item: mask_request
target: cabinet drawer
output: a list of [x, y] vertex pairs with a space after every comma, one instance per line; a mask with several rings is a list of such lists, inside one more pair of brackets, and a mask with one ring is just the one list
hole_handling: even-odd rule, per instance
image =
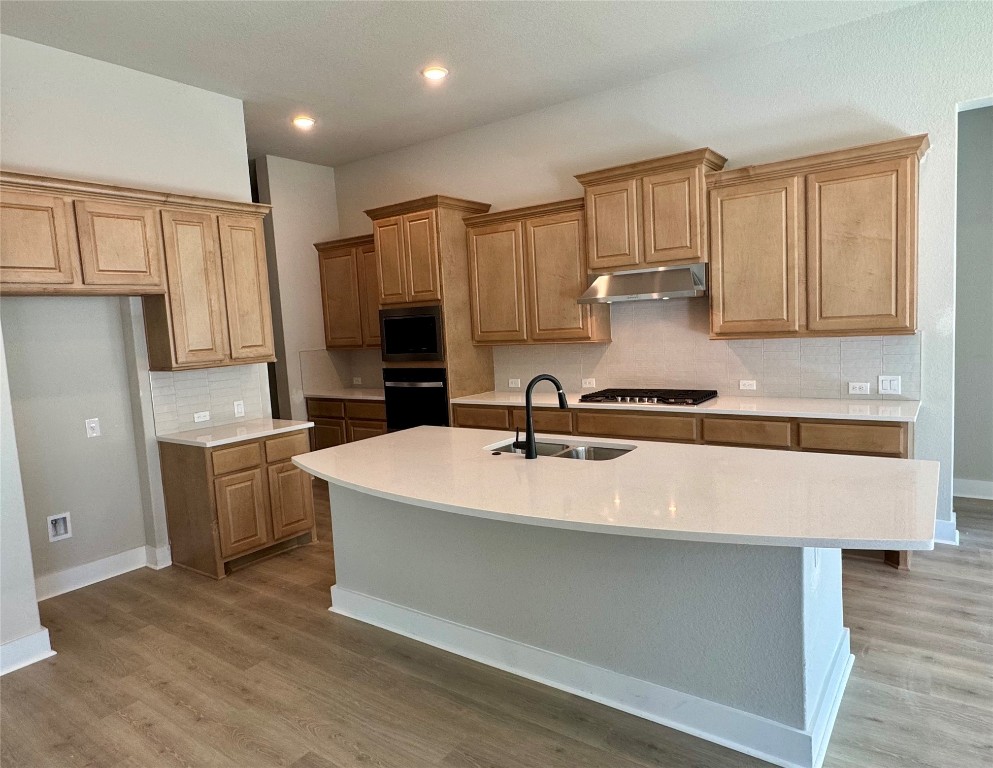
[[908, 444], [906, 426], [902, 424], [855, 424], [800, 421], [799, 426], [799, 444], [802, 450], [819, 451], [835, 451], [849, 453], [864, 453], [898, 457], [906, 456]]
[[376, 420], [385, 421], [386, 417], [385, 403], [374, 401], [346, 401], [344, 405], [347, 416], [350, 419]]
[[[572, 414], [569, 410], [557, 409], [553, 410], [534, 410], [533, 415], [534, 428], [538, 432], [572, 434], [573, 429], [572, 422]], [[511, 427], [523, 430], [526, 428], [526, 413], [524, 409], [513, 409], [511, 413]]]
[[386, 434], [387, 428], [385, 422], [375, 421], [348, 420], [348, 441], [353, 442], [381, 435]]
[[792, 444], [792, 435], [791, 424], [787, 421], [779, 421], [755, 419], [702, 418], [703, 441], [707, 443], [720, 443], [738, 445], [760, 446], [789, 448]]
[[345, 414], [344, 409], [344, 402], [337, 400], [307, 399], [307, 406], [308, 417], [312, 419], [316, 417], [333, 418], [344, 418]]
[[693, 441], [696, 437], [696, 419], [691, 416], [671, 416], [654, 414], [613, 413], [601, 412], [580, 411], [576, 412], [576, 434], [583, 435], [669, 441]]
[[310, 452], [308, 431], [304, 430], [288, 434], [269, 438], [265, 442], [266, 462], [271, 463], [286, 460], [295, 455]]
[[259, 443], [253, 442], [225, 448], [215, 449], [211, 452], [212, 467], [214, 475], [221, 475], [236, 471], [260, 466], [262, 462], [261, 447]]
[[498, 429], [509, 429], [510, 423], [508, 411], [504, 408], [497, 408], [462, 406], [454, 406], [455, 425], [459, 427]]

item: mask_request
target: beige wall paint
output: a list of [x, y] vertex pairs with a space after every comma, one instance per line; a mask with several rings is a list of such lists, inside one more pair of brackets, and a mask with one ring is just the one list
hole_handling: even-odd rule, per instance
[[277, 344], [276, 382], [280, 413], [285, 418], [304, 419], [306, 415], [302, 377], [301, 352], [309, 350], [323, 350], [325, 344], [318, 263], [314, 243], [335, 239], [339, 232], [335, 190], [334, 169], [272, 156], [266, 156], [255, 160], [260, 202], [272, 204], [273, 210], [265, 220], [269, 258], [270, 284], [273, 296], [274, 322]]
[[956, 309], [955, 336], [955, 488], [956, 494], [993, 499], [993, 318], [993, 105], [963, 112], [959, 114]]
[[953, 342], [954, 287], [948, 279], [954, 267], [956, 104], [991, 94], [993, 19], [984, 3], [925, 3], [677, 72], [336, 168], [336, 181], [342, 236], [372, 231], [364, 209], [437, 192], [490, 202], [496, 210], [578, 196], [582, 190], [572, 177], [575, 173], [708, 145], [729, 157], [729, 168], [925, 132], [931, 135], [932, 149], [922, 167], [920, 209], [920, 301], [922, 414], [916, 430], [916, 454], [943, 464], [937, 516], [951, 522]]
[[[242, 106], [239, 100], [4, 35], [0, 47], [0, 118], [3, 126], [0, 148], [5, 169], [244, 201], [251, 200]], [[10, 328], [5, 325], [6, 345], [27, 351], [10, 375], [13, 383], [30, 380], [43, 369], [52, 381], [82, 381], [88, 385], [75, 392], [46, 390], [47, 404], [21, 388], [11, 401], [16, 419], [30, 422], [23, 414], [58, 412], [65, 420], [47, 419], [37, 435], [18, 438], [66, 446], [77, 445], [83, 419], [95, 415], [115, 426], [120, 418], [129, 423], [132, 440], [129, 460], [124, 445], [116, 443], [129, 429], [123, 422], [102, 446], [115, 441], [121, 462], [106, 462], [101, 480], [80, 479], [97, 455], [93, 439], [74, 452], [57, 449], [59, 460], [41, 467], [33, 453], [19, 458], [27, 486], [26, 503], [32, 529], [56, 507], [92, 509], [81, 529], [74, 513], [73, 551], [50, 549], [38, 557], [38, 572], [120, 547], [144, 545], [163, 550], [167, 544], [140, 300], [39, 298], [27, 309], [1, 310], [4, 315], [12, 314]], [[105, 386], [118, 392], [120, 403], [107, 403], [100, 393]], [[43, 329], [50, 329], [53, 338], [34, 341]], [[47, 354], [54, 358], [46, 362], [34, 358]], [[96, 302], [81, 309], [75, 302]]]

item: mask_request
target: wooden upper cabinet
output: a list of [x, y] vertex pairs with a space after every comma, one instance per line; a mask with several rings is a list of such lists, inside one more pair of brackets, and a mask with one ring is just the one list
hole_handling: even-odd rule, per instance
[[674, 261], [704, 260], [706, 252], [703, 241], [706, 220], [702, 213], [703, 192], [705, 188], [702, 168], [698, 166], [654, 174], [642, 179], [644, 264], [661, 264]]
[[712, 337], [912, 334], [916, 330], [917, 192], [919, 162], [929, 147], [926, 134], [785, 161], [708, 174], [712, 246], [711, 287]]
[[0, 190], [0, 284], [27, 284], [66, 285], [74, 282], [73, 262], [76, 258], [73, 247], [75, 234], [71, 231], [66, 199], [55, 195], [4, 189]]
[[218, 219], [226, 312], [231, 359], [236, 361], [269, 360], [274, 354], [274, 346], [267, 266], [262, 221], [259, 217], [220, 215]]
[[319, 251], [321, 286], [324, 310], [325, 335], [327, 348], [353, 348], [362, 346], [363, 340], [358, 273], [355, 249], [348, 247], [338, 249]]
[[404, 265], [407, 279], [406, 298], [409, 302], [432, 301], [441, 299], [441, 293], [437, 229], [437, 211], [428, 210], [403, 215]]
[[379, 300], [381, 304], [401, 304], [407, 302], [407, 281], [405, 265], [403, 231], [403, 223], [401, 215], [374, 222], [375, 249], [377, 254], [378, 266]]
[[800, 251], [802, 244], [802, 220], [799, 207], [800, 179], [796, 176], [717, 189], [711, 193], [711, 289], [712, 329], [715, 334], [794, 332], [799, 329]]
[[524, 263], [522, 223], [513, 221], [491, 225], [468, 228], [468, 249], [471, 316], [473, 339], [478, 342], [499, 342], [510, 343], [527, 341], [524, 277]]
[[906, 157], [814, 173], [807, 175], [807, 235], [808, 283], [808, 329], [819, 331], [851, 331], [865, 328], [911, 330], [915, 327], [913, 292], [915, 287], [916, 243], [916, 163]]
[[583, 199], [577, 199], [466, 218], [473, 342], [486, 344], [609, 341], [609, 307], [579, 305], [578, 299], [589, 285], [586, 260]]
[[373, 243], [369, 243], [356, 249], [357, 253], [357, 259], [358, 279], [363, 346], [370, 347], [379, 347], [381, 343], [379, 317], [379, 292], [377, 272], [378, 268], [377, 254]]
[[[216, 218], [209, 213], [164, 210], [162, 214], [163, 232], [168, 290], [168, 329], [146, 327], [146, 334], [171, 332], [174, 365], [181, 366], [223, 362], [227, 357], [227, 341], [221, 259]], [[171, 367], [160, 362], [158, 366]], [[149, 338], [150, 349], [154, 342]]]
[[640, 264], [640, 248], [638, 228], [638, 182], [634, 179], [595, 185], [587, 188], [585, 194], [585, 206], [590, 213], [588, 227], [589, 267], [593, 270], [636, 265]]
[[75, 200], [75, 210], [81, 260], [83, 283], [90, 285], [136, 285], [161, 286], [163, 282], [159, 227], [156, 207], [148, 205], [137, 205], [98, 200]]
[[594, 334], [591, 325], [591, 307], [576, 302], [588, 286], [584, 241], [584, 216], [582, 211], [577, 210], [552, 215], [526, 219], [525, 224], [525, 253], [529, 337], [536, 341], [592, 340]]
[[614, 272], [674, 264], [708, 261], [708, 246], [704, 173], [721, 169], [727, 159], [707, 148], [691, 151], [582, 174], [576, 177], [585, 188], [586, 226], [589, 269], [594, 272]]
[[330, 349], [345, 348], [375, 347], [380, 345], [379, 322], [379, 287], [377, 277], [377, 254], [370, 236], [314, 244], [319, 256], [322, 299], [324, 314], [326, 346]]

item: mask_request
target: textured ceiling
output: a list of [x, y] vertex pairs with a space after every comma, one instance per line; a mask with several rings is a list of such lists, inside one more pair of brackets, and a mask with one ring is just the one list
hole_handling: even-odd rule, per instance
[[[326, 165], [338, 165], [667, 72], [702, 60], [720, 58], [912, 4], [908, 2], [747, 2], [178, 2], [63, 2], [4, 0], [0, 20], [1, 32], [243, 99], [250, 156], [270, 154]], [[417, 73], [434, 62], [451, 69], [451, 76], [439, 85], [428, 84]], [[318, 118], [317, 128], [305, 135], [290, 127], [289, 117], [303, 111]]]

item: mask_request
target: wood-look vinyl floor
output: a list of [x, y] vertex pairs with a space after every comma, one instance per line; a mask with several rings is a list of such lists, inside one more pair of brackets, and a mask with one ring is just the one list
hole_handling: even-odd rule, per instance
[[[218, 583], [173, 567], [160, 571], [142, 569], [41, 603], [41, 615], [59, 655], [0, 679], [0, 764], [6, 768], [206, 766], [340, 768], [352, 766], [474, 768], [748, 768], [767, 764], [703, 741], [328, 612], [328, 590], [333, 581], [332, 552], [326, 489], [315, 485], [320, 521], [320, 542], [255, 564]], [[993, 509], [960, 503], [957, 510], [962, 545], [915, 554], [912, 572], [899, 572], [868, 560], [846, 560], [844, 574], [845, 621], [851, 629], [856, 662], [825, 762], [827, 768], [979, 768], [993, 765]]]

